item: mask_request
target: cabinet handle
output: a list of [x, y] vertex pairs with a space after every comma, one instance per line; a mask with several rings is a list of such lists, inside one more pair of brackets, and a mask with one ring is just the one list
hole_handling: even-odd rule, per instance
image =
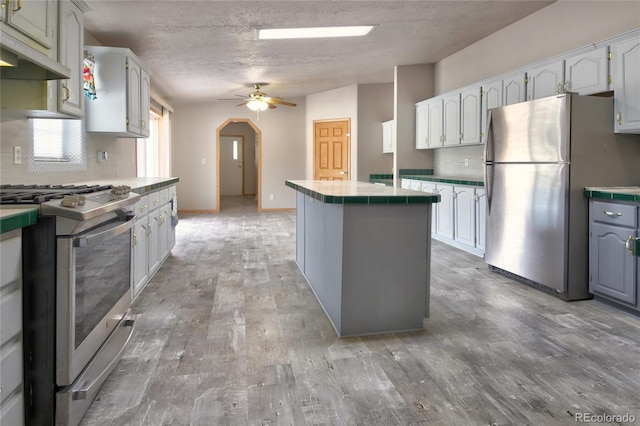
[[616, 120], [620, 126], [621, 124], [622, 126], [622, 109], [619, 109], [616, 115]]
[[145, 129], [146, 125], [145, 121], [143, 120], [141, 120], [141, 128], [144, 129]]
[[564, 92], [568, 92], [570, 88], [570, 82], [568, 81], [564, 83]]
[[636, 238], [633, 236], [629, 236], [627, 240], [626, 241], [626, 248], [630, 254], [635, 255], [636, 255], [635, 250], [635, 243], [634, 245]]
[[562, 90], [561, 88], [562, 86], [560, 82], [556, 87], [556, 93], [560, 94], [561, 92], [562, 94]]
[[13, 9], [12, 11], [12, 15], [15, 16], [17, 12], [21, 10], [22, 8], [22, 0], [17, 0], [17, 9]]
[[67, 102], [70, 98], [70, 90], [67, 85], [63, 84], [62, 87], [64, 89], [65, 93], [65, 95], [62, 101], [65, 102]]
[[604, 214], [610, 217], [618, 217], [622, 216], [622, 213], [617, 212], [613, 212], [604, 210]]
[[6, 9], [8, 2], [9, 1], [5, 1], [1, 3], [0, 6], [2, 10]]
[[137, 234], [133, 233], [132, 236], [133, 237], [132, 242], [132, 247], [135, 247], [137, 244]]

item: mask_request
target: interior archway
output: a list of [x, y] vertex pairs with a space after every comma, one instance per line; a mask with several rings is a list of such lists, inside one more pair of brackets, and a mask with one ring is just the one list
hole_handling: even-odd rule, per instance
[[215, 211], [220, 213], [221, 207], [221, 139], [224, 134], [224, 129], [229, 125], [235, 123], [245, 123], [252, 128], [255, 133], [255, 144], [251, 143], [253, 141], [245, 141], [245, 149], [255, 149], [256, 175], [256, 186], [257, 210], [262, 212], [262, 184], [261, 180], [262, 172], [262, 157], [261, 153], [262, 139], [261, 131], [250, 119], [240, 118], [229, 118], [217, 128], [216, 133], [216, 207]]

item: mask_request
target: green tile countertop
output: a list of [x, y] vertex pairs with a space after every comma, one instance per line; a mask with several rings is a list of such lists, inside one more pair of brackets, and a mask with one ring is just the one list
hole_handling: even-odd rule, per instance
[[393, 179], [388, 179], [374, 178], [370, 178], [369, 182], [371, 183], [383, 185], [388, 186], [393, 186]]
[[436, 194], [429, 194], [422, 192], [393, 187], [378, 185], [372, 183], [349, 181], [325, 181], [303, 180], [286, 180], [286, 185], [315, 199], [325, 203], [338, 204], [425, 204], [436, 203], [440, 201], [440, 196]]
[[474, 186], [484, 187], [484, 182], [482, 178], [456, 177], [451, 176], [429, 175], [400, 175], [400, 178], [435, 182]]
[[38, 207], [10, 206], [2, 206], [0, 209], [0, 233], [4, 233], [29, 226], [34, 224], [37, 222], [38, 214]]
[[124, 178], [121, 177], [117, 178], [106, 178], [98, 180], [75, 182], [72, 184], [81, 185], [112, 185], [116, 186], [125, 185], [131, 187], [133, 192], [143, 195], [172, 185], [178, 182], [179, 178], [175, 177], [163, 178], [158, 177], [150, 178], [136, 178], [138, 177]]
[[640, 187], [636, 186], [622, 186], [618, 187], [586, 187], [584, 190], [584, 196], [587, 198], [592, 198], [610, 200], [640, 202]]

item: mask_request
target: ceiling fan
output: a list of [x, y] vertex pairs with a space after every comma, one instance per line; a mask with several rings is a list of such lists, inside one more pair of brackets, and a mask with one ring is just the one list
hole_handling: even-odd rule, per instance
[[[253, 111], [263, 111], [267, 109], [272, 109], [276, 108], [276, 105], [281, 105], [294, 107], [298, 106], [294, 103], [285, 101], [281, 98], [277, 97], [270, 97], [260, 90], [264, 84], [257, 83], [252, 85], [255, 90], [249, 93], [247, 98], [241, 103], [235, 106], [240, 106], [245, 105]], [[221, 100], [237, 100], [235, 99], [218, 99]], [[240, 97], [245, 95], [236, 95]]]

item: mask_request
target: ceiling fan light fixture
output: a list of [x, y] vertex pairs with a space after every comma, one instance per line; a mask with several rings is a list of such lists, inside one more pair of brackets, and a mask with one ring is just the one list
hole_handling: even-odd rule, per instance
[[268, 107], [268, 103], [262, 100], [257, 100], [255, 99], [250, 101], [246, 104], [249, 109], [253, 111], [265, 111]]
[[286, 28], [279, 28], [257, 29], [257, 39], [263, 40], [284, 39], [324, 38], [339, 37], [343, 37], [364, 36], [369, 34], [375, 27], [375, 25], [361, 25], [357, 26], [340, 26], [318, 27]]

